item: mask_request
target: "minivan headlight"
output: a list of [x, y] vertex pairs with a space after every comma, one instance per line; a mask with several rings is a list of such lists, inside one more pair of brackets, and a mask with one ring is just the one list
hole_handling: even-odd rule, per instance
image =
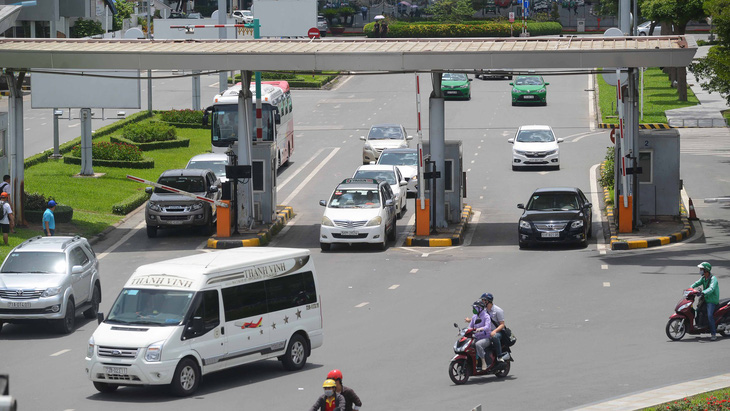
[[161, 354], [162, 348], [164, 341], [158, 341], [148, 346], [145, 353], [145, 361], [150, 362], [161, 362]]
[[93, 356], [94, 352], [95, 342], [93, 336], [89, 338], [87, 352], [86, 358], [90, 358]]
[[148, 208], [153, 211], [161, 211], [161, 207], [155, 202], [149, 201], [148, 204]]
[[203, 202], [199, 202], [201, 201], [194, 203], [191, 208], [192, 211], [198, 210], [202, 208], [203, 208]]
[[381, 225], [382, 221], [382, 217], [381, 216], [377, 216], [367, 222], [366, 226], [370, 227], [371, 226], [377, 226]]
[[51, 297], [59, 294], [61, 290], [62, 286], [58, 286], [56, 287], [52, 287], [48, 288], [43, 292], [41, 296], [44, 297]]
[[334, 226], [334, 225], [331, 219], [326, 216], [323, 216], [321, 223], [322, 226]]

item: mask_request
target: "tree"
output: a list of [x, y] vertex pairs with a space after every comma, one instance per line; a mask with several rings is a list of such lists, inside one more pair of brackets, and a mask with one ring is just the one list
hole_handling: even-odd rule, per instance
[[718, 92], [730, 105], [730, 0], [708, 0], [705, 4], [705, 10], [707, 14], [711, 16], [715, 34], [717, 35], [719, 44], [711, 48], [708, 53], [707, 57], [701, 59], [697, 62], [690, 65], [689, 68], [695, 75], [703, 89], [712, 92]]
[[103, 34], [104, 32], [101, 22], [94, 20], [85, 20], [82, 18], [76, 21], [75, 25], [71, 27], [71, 38], [82, 38], [89, 37], [94, 35]]
[[127, 0], [115, 0], [115, 5], [117, 12], [113, 18], [113, 23], [112, 30], [115, 31], [122, 30], [124, 20], [130, 18], [132, 13], [134, 12], [134, 3], [130, 2]]
[[470, 0], [441, 0], [429, 7], [429, 12], [433, 15], [436, 20], [443, 22], [449, 22], [458, 23], [467, 20], [472, 19], [475, 12]]

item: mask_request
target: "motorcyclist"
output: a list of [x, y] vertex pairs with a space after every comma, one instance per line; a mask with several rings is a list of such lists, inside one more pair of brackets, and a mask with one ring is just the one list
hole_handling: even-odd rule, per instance
[[481, 297], [482, 302], [485, 304], [485, 307], [489, 314], [493, 327], [490, 336], [492, 347], [495, 352], [495, 355], [498, 361], [504, 361], [507, 354], [502, 352], [502, 339], [504, 338], [503, 331], [505, 329], [504, 312], [501, 308], [493, 303], [494, 296], [490, 293], [484, 293]]
[[719, 302], [719, 285], [716, 277], [711, 274], [712, 267], [710, 263], [706, 262], [702, 262], [697, 266], [700, 270], [701, 278], [692, 284], [691, 287], [694, 288], [701, 285], [702, 286], [707, 318], [711, 334], [711, 340], [714, 341], [717, 339], [716, 334], [716, 326], [714, 316], [714, 312]]
[[337, 369], [328, 372], [327, 379], [333, 379], [336, 383], [336, 392], [342, 395], [345, 399], [345, 411], [355, 411], [359, 410], [362, 405], [362, 402], [353, 389], [343, 385], [342, 380], [343, 376], [341, 371]]
[[469, 324], [469, 328], [474, 329], [474, 338], [476, 341], [476, 349], [477, 355], [481, 360], [481, 366], [482, 370], [486, 370], [488, 366], [486, 359], [486, 351], [489, 346], [490, 342], [489, 336], [491, 331], [492, 324], [488, 313], [482, 301], [478, 300], [472, 304], [472, 309], [473, 315]]
[[336, 382], [331, 379], [326, 379], [323, 384], [324, 394], [320, 396], [310, 409], [310, 411], [345, 411], [345, 401], [344, 397], [336, 392]]

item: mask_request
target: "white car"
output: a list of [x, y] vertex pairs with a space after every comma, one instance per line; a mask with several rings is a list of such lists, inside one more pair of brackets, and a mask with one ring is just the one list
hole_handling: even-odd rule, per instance
[[513, 151], [512, 169], [516, 170], [523, 167], [538, 166], [548, 166], [557, 169], [560, 167], [558, 143], [563, 142], [563, 139], [556, 139], [555, 135], [551, 127], [546, 125], [529, 125], [519, 127], [514, 138], [507, 139], [509, 143], [513, 144]]
[[322, 199], [319, 204], [326, 207], [322, 220], [320, 230], [320, 246], [322, 251], [329, 251], [332, 244], [337, 243], [349, 244], [360, 243], [376, 243], [384, 250], [387, 246], [387, 240], [396, 240], [396, 216], [393, 195], [387, 182], [370, 179], [345, 179], [336, 188], [328, 201]]
[[407, 193], [406, 186], [407, 182], [397, 167], [392, 165], [363, 165], [356, 170], [352, 178], [355, 179], [373, 179], [383, 181], [389, 184], [390, 188], [393, 193], [397, 217], [399, 220], [405, 214]]
[[639, 36], [646, 36], [648, 35], [657, 36], [661, 34], [661, 25], [658, 23], [655, 27], [651, 34], [649, 34], [650, 26], [652, 22], [651, 21], [647, 21], [637, 26], [637, 32]]
[[317, 17], [317, 27], [320, 32], [320, 36], [323, 38], [327, 36], [326, 35], [329, 29], [327, 21], [325, 17], [321, 15]]
[[406, 188], [407, 197], [415, 197], [417, 193], [418, 174], [417, 170], [418, 164], [418, 154], [417, 149], [411, 148], [404, 148], [400, 149], [387, 149], [382, 152], [376, 164], [381, 165], [395, 165], [400, 172], [407, 183]]
[[228, 181], [225, 168], [229, 160], [228, 155], [221, 153], [206, 153], [204, 154], [196, 155], [190, 159], [185, 168], [188, 169], [208, 169], [212, 170], [216, 177], [220, 179], [222, 183]]
[[407, 135], [404, 127], [399, 124], [379, 124], [371, 127], [367, 136], [362, 136], [359, 138], [365, 142], [363, 148], [363, 164], [370, 164], [371, 161], [377, 161], [383, 150], [389, 148], [405, 148], [409, 147], [409, 141], [414, 137]]
[[252, 11], [248, 10], [236, 10], [232, 12], [232, 16], [235, 20], [236, 18], [237, 23], [242, 24], [240, 23], [248, 24], [252, 23], [254, 18]]

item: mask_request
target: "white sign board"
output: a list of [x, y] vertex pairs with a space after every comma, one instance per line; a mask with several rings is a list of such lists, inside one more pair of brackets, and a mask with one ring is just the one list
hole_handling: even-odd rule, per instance
[[[141, 108], [141, 97], [139, 75], [139, 71], [133, 70], [85, 70], [81, 71], [68, 71], [74, 75], [33, 72], [31, 79], [31, 108], [86, 108], [137, 109]], [[60, 72], [67, 72], [62, 70], [56, 70]]]
[[313, 27], [317, 27], [317, 4], [316, 0], [253, 0], [252, 11], [255, 19], [259, 19], [261, 37], [299, 37], [306, 38], [308, 35], [308, 30]]
[[[613, 86], [617, 86], [619, 78], [616, 72], [617, 68], [613, 67], [605, 67], [603, 69], [602, 76], [604, 80], [608, 84]], [[604, 37], [623, 37], [624, 35], [619, 28], [608, 28], [604, 33]], [[628, 77], [628, 72], [622, 71], [620, 76], [620, 80], [622, 84], [626, 84]]]

